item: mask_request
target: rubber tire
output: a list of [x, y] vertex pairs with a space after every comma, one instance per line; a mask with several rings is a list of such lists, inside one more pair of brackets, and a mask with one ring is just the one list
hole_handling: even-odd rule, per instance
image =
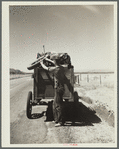
[[31, 101], [32, 99], [32, 93], [33, 92], [29, 91], [27, 99], [27, 103], [26, 112], [27, 118], [31, 119], [32, 107]]
[[78, 92], [76, 90], [74, 93], [74, 102], [78, 102], [79, 96], [78, 97]]

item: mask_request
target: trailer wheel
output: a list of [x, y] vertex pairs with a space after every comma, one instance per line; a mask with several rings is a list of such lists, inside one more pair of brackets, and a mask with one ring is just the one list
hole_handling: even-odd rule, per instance
[[26, 114], [29, 119], [31, 119], [32, 105], [32, 101], [31, 103], [32, 99], [32, 93], [33, 92], [29, 91], [27, 99], [27, 105], [26, 110]]
[[74, 94], [74, 102], [78, 102], [79, 98], [77, 91], [75, 91]]

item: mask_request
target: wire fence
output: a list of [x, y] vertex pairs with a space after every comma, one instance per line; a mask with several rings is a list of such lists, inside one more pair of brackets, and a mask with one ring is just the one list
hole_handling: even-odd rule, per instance
[[78, 84], [79, 85], [83, 82], [87, 84], [91, 83], [94, 84], [103, 85], [111, 83], [114, 84], [114, 73], [110, 73], [100, 74], [96, 73], [98, 74], [94, 73], [96, 74], [88, 74], [90, 73], [86, 74], [87, 73], [83, 74], [81, 73], [79, 74], [75, 74], [74, 78], [75, 82], [75, 84]]

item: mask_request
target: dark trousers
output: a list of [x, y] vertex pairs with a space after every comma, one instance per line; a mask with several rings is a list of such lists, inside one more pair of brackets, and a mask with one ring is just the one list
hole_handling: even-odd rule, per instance
[[57, 89], [55, 89], [55, 95], [53, 105], [53, 113], [54, 119], [56, 123], [64, 123], [64, 106], [63, 101], [64, 87], [57, 87]]

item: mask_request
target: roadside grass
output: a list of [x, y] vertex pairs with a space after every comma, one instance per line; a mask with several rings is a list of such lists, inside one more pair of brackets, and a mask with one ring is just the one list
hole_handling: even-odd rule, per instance
[[79, 97], [83, 100], [88, 103], [102, 103], [106, 105], [112, 109], [115, 109], [113, 108], [114, 104], [114, 82], [112, 81], [108, 82], [106, 81], [102, 83], [104, 84], [100, 84], [96, 82], [92, 82], [88, 83], [84, 81], [81, 81], [79, 85], [74, 85], [75, 90], [78, 92]]
[[88, 106], [95, 110], [101, 118], [108, 122], [110, 125], [114, 127], [114, 123], [115, 113], [116, 104], [115, 104], [117, 99], [114, 99], [114, 83], [113, 79], [109, 76], [108, 76], [100, 83], [99, 79], [95, 80], [91, 79], [88, 83], [86, 79], [81, 79], [83, 80], [78, 83], [80, 84], [75, 84], [74, 86], [74, 90], [78, 92], [79, 100], [79, 102], [83, 101], [89, 104]]
[[79, 85], [86, 89], [87, 90], [94, 90], [100, 88], [106, 87], [112, 89], [114, 89], [114, 82], [113, 81], [107, 82], [109, 81], [106, 81], [101, 84], [100, 84], [96, 82], [92, 82], [88, 83], [83, 81], [82, 82], [81, 81]]

